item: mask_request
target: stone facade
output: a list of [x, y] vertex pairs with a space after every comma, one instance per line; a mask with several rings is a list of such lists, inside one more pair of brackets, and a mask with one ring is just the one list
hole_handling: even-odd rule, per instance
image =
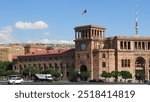
[[10, 46], [12, 45], [8, 46], [0, 46], [0, 61], [12, 61], [13, 56], [22, 55], [24, 54], [24, 47], [20, 45], [16, 45]]
[[41, 72], [40, 73], [45, 70], [49, 68], [56, 69], [54, 70], [59, 70], [63, 75], [64, 79], [69, 78], [69, 75], [72, 70], [74, 70], [74, 49], [64, 49], [60, 50], [60, 49], [58, 50], [53, 50], [37, 51], [33, 52], [25, 54], [26, 55], [17, 56], [17, 57], [13, 59], [13, 70], [15, 70], [17, 72], [22, 73], [24, 69], [30, 66], [35, 66], [33, 67], [39, 68], [37, 69]]
[[100, 79], [103, 71], [109, 72], [117, 70], [118, 71], [124, 71], [122, 70], [130, 71], [132, 74], [134, 80], [135, 78], [135, 74], [140, 71], [145, 71], [146, 79], [149, 78], [150, 66], [150, 37], [133, 36], [123, 36], [105, 37], [104, 31], [105, 33], [105, 28], [101, 26], [89, 25], [85, 25], [87, 26], [83, 26], [75, 27], [75, 69], [80, 72], [81, 71], [89, 71], [91, 75], [90, 79]]
[[45, 47], [41, 45], [36, 45], [28, 44], [24, 46], [25, 50], [25, 54], [28, 53], [34, 52], [35, 51], [39, 51], [46, 50], [46, 47]]

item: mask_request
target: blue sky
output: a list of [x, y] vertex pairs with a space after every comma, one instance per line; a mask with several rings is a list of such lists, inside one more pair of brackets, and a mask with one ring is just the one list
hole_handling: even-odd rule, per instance
[[[106, 36], [135, 36], [135, 18], [136, 4], [138, 4], [138, 8], [139, 30], [139, 36], [149, 36], [150, 30], [150, 9], [149, 4], [150, 6], [150, 0], [0, 0], [0, 43], [6, 43], [39, 42], [49, 42], [58, 40], [59, 41], [70, 41], [74, 40], [74, 28], [75, 26], [91, 24], [97, 25], [101, 25], [107, 28]], [[82, 12], [87, 8], [87, 15], [83, 17]]]

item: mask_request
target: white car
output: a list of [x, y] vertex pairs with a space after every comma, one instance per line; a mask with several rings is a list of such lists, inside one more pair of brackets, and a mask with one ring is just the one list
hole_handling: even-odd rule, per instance
[[13, 77], [8, 80], [8, 84], [23, 84], [24, 81], [23, 78], [19, 77]]

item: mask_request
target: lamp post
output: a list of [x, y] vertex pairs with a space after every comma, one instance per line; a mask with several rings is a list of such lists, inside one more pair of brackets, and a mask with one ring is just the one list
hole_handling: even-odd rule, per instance
[[78, 79], [77, 77], [78, 80], [76, 81], [80, 82], [80, 76], [81, 72], [79, 70], [78, 73]]

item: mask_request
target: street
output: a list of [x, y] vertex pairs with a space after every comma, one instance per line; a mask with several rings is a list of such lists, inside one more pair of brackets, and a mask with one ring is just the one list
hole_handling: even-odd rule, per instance
[[[30, 81], [26, 81], [22, 84], [14, 84], [17, 85], [145, 85], [147, 84], [139, 83], [115, 83], [111, 82], [107, 83], [97, 82], [64, 82], [66, 81], [62, 82], [36, 82]], [[10, 85], [6, 82], [8, 81], [0, 81], [0, 85]]]

